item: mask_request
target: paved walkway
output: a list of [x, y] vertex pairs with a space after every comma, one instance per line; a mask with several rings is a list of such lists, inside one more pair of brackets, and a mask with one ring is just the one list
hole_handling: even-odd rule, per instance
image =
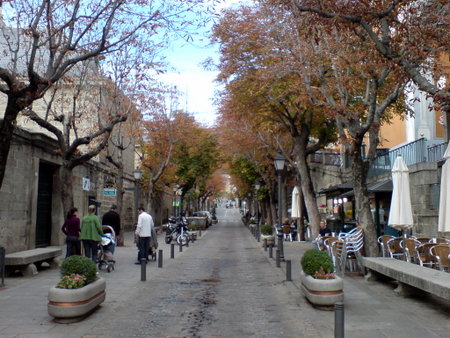
[[[211, 246], [223, 221], [219, 213], [219, 224], [204, 233], [198, 242], [180, 252], [176, 250], [174, 259], [170, 259], [170, 246], [164, 244], [162, 235], [159, 236], [160, 249], [164, 249], [164, 269], [159, 269], [156, 262], [149, 263], [146, 282], [140, 282], [140, 267], [133, 264], [137, 255], [132, 233], [126, 233], [125, 246], [116, 249], [117, 269], [109, 274], [105, 271], [99, 272], [107, 281], [107, 298], [100, 308], [84, 321], [68, 325], [55, 323], [47, 313], [47, 293], [50, 286], [56, 284], [59, 279], [59, 271], [55, 269], [44, 269], [37, 276], [6, 278], [6, 287], [0, 290], [0, 338], [13, 337], [148, 337], [227, 337], [226, 324], [230, 327], [229, 333], [234, 332], [234, 337], [334, 337], [334, 311], [321, 311], [310, 306], [301, 294], [299, 276], [299, 262], [301, 254], [310, 247], [310, 243], [294, 242], [285, 242], [285, 257], [292, 260], [292, 283], [285, 280], [285, 264], [277, 268], [274, 261], [254, 239], [246, 228], [237, 223], [244, 231], [238, 230], [248, 243], [245, 248], [258, 256], [257, 264], [264, 266], [264, 271], [254, 276], [248, 271], [249, 278], [268, 279], [280, 292], [280, 299], [284, 299], [284, 292], [279, 288], [284, 288], [293, 299], [277, 305], [276, 300], [271, 301], [273, 308], [260, 309], [262, 294], [252, 293], [253, 300], [247, 306], [239, 299], [231, 298], [221, 306], [230, 313], [220, 315], [229, 319], [228, 324], [208, 322], [207, 308], [191, 314], [190, 320], [197, 324], [179, 335], [169, 330], [166, 335], [143, 335], [144, 330], [151, 331], [154, 324], [156, 333], [157, 322], [149, 321], [144, 328], [139, 318], [131, 308], [135, 304], [144, 304], [149, 285], [156, 285], [155, 292], [164, 293], [164, 283], [169, 283], [172, 277], [178, 279], [176, 285], [181, 294], [185, 288], [199, 288], [199, 296], [206, 305], [213, 301], [209, 297], [214, 287], [211, 283], [204, 287], [183, 284], [176, 272], [195, 273], [201, 266], [201, 260], [197, 259], [202, 246]], [[450, 304], [436, 298], [404, 298], [394, 295], [394, 283], [365, 282], [358, 273], [345, 276], [345, 321], [346, 337], [448, 337], [450, 330]], [[296, 319], [291, 324], [301, 327], [297, 335], [282, 334], [283, 330], [275, 330], [282, 324], [282, 320], [272, 322], [273, 330], [263, 335], [254, 327], [233, 328], [233, 317], [245, 311], [266, 316], [272, 311], [278, 311], [279, 307], [287, 307], [287, 320]], [[178, 308], [155, 307], [148, 303], [139, 316], [157, 316], [178, 320], [174, 312]], [[172, 292], [161, 296], [168, 305], [173, 302], [178, 295]], [[180, 310], [191, 305], [190, 300], [182, 299]], [[229, 284], [228, 287], [243, 288], [247, 286]], [[213, 268], [209, 277], [215, 277]], [[201, 332], [216, 332], [207, 335]], [[258, 315], [253, 319], [258, 323]], [[195, 258], [196, 264], [190, 264]], [[201, 320], [203, 327], [198, 326]], [[221, 247], [219, 251], [227, 251]]]

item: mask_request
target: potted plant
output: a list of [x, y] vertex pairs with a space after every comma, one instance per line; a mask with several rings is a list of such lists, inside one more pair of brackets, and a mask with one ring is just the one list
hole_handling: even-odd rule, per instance
[[343, 301], [344, 296], [343, 291], [343, 280], [334, 273], [334, 269], [332, 261], [326, 252], [315, 249], [310, 249], [305, 252], [301, 259], [301, 265], [302, 269], [301, 274], [301, 284], [303, 292], [310, 303], [321, 306], [331, 306], [340, 301]]
[[260, 227], [261, 239], [262, 245], [264, 245], [264, 241], [267, 240], [267, 245], [270, 246], [270, 245], [275, 246], [275, 237], [273, 234], [273, 230], [274, 230], [273, 226], [272, 226], [268, 224], [262, 224]]
[[64, 260], [61, 266], [61, 278], [57, 285], [51, 288], [48, 293], [48, 313], [55, 318], [56, 321], [63, 322], [74, 322], [82, 319], [105, 300], [105, 295], [106, 281], [102, 278], [98, 278], [96, 264], [89, 258], [75, 255], [69, 257]]

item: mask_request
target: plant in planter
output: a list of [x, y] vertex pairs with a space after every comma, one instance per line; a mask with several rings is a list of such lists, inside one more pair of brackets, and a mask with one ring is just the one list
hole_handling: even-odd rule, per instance
[[268, 224], [263, 224], [260, 226], [261, 240], [264, 246], [264, 240], [267, 240], [267, 245], [270, 246], [270, 245], [275, 246], [275, 237], [273, 234], [273, 230], [274, 230], [273, 226], [272, 226]]
[[301, 268], [302, 266], [301, 277], [302, 289], [307, 299], [314, 305], [327, 306], [333, 305], [337, 302], [343, 300], [343, 280], [338, 276], [334, 274], [334, 268], [331, 259], [326, 252], [314, 249], [312, 249], [305, 252], [301, 259]]
[[70, 256], [64, 260], [61, 266], [61, 279], [58, 284], [50, 289], [48, 295], [48, 313], [58, 321], [63, 322], [74, 322], [82, 319], [105, 300], [105, 293], [106, 283], [104, 279], [97, 277], [97, 268], [95, 263], [89, 258], [80, 256]]

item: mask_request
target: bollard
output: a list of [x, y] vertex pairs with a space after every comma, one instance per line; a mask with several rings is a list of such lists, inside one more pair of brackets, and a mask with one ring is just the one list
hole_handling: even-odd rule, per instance
[[335, 338], [344, 338], [344, 303], [342, 302], [339, 302], [335, 303]]
[[160, 249], [158, 252], [158, 268], [162, 268], [163, 266], [163, 250]]
[[283, 235], [281, 234], [282, 235], [278, 235], [278, 248], [280, 252], [280, 261], [284, 261], [284, 255], [283, 240], [284, 242], [283, 237]]
[[203, 236], [202, 235], [202, 230], [200, 228], [199, 233], [199, 237]]
[[186, 242], [186, 247], [189, 247], [189, 239], [187, 239]]
[[273, 246], [272, 243], [269, 247], [269, 258], [273, 258]]
[[267, 239], [264, 239], [263, 244], [264, 242], [263, 247], [264, 245], [264, 251], [267, 251]]
[[0, 268], [1, 282], [0, 287], [2, 287], [6, 284], [4, 284], [5, 272], [5, 248], [1, 246], [0, 247]]
[[257, 238], [257, 242], [260, 242], [260, 233], [258, 229], [256, 231], [257, 236], [256, 234]]
[[141, 281], [146, 281], [146, 265], [147, 261], [146, 258], [141, 258], [140, 262], [141, 264]]
[[288, 281], [292, 281], [291, 264], [291, 260], [286, 260], [286, 280]]
[[183, 244], [179, 243], [179, 252], [182, 252], [183, 250], [182, 245]]
[[174, 259], [175, 255], [175, 244], [172, 243], [171, 246], [171, 259]]
[[276, 267], [280, 267], [280, 251], [278, 248], [276, 251]]

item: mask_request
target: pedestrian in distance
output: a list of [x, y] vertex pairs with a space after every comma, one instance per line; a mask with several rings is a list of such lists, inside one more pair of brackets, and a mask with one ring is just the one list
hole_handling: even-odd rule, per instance
[[95, 214], [96, 206], [91, 204], [88, 208], [89, 214], [84, 217], [82, 221], [81, 228], [81, 234], [80, 239], [82, 240], [84, 248], [84, 253], [86, 257], [91, 258], [94, 263], [98, 262], [97, 261], [98, 245], [101, 242], [103, 233], [102, 228], [100, 224], [99, 218]]
[[71, 208], [67, 215], [66, 219], [61, 229], [66, 236], [66, 258], [72, 255], [81, 255], [81, 242], [79, 237], [80, 235], [80, 220], [77, 215], [78, 209], [76, 208]]
[[138, 213], [139, 213], [137, 226], [135, 232], [135, 238], [137, 243], [138, 249], [138, 261], [134, 264], [140, 264], [142, 258], [148, 260], [150, 241], [151, 236], [154, 225], [152, 217], [147, 213], [143, 207], [138, 207]]
[[119, 237], [121, 228], [120, 217], [120, 216], [117, 211], [117, 206], [113, 204], [108, 212], [105, 213], [102, 218], [102, 225], [108, 225], [112, 227], [114, 231], [117, 244], [119, 244]]

